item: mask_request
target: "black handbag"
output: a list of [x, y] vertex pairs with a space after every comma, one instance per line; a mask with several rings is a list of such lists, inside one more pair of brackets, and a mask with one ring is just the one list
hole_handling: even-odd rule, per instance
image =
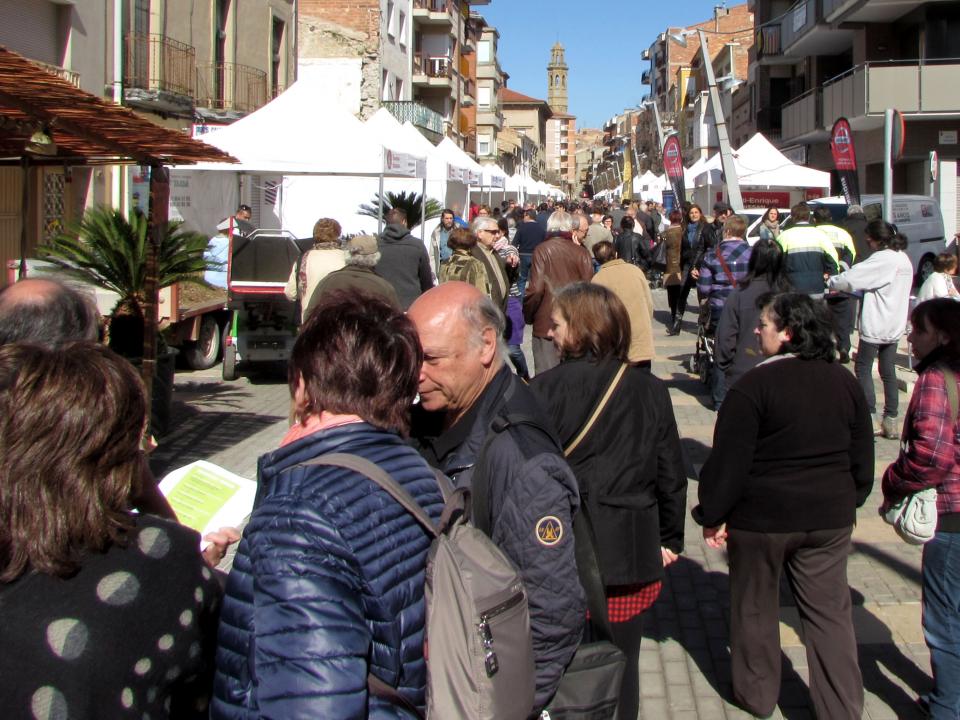
[[652, 266], [658, 268], [665, 269], [667, 262], [666, 241], [661, 239], [654, 247], [652, 253]]
[[[561, 680], [556, 694], [543, 713], [542, 720], [614, 720], [616, 714], [626, 662], [625, 654], [613, 644], [606, 597], [600, 573], [593, 527], [586, 504], [582, 504], [574, 521], [575, 553], [580, 581], [585, 591], [590, 617], [588, 640], [581, 643]], [[569, 456], [586, 436], [617, 386], [627, 368], [627, 364], [622, 364], [585, 426], [564, 450], [565, 456]]]

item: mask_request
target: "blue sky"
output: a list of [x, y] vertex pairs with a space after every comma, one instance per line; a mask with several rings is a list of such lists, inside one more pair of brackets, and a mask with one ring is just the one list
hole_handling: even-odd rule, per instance
[[605, 120], [628, 107], [635, 107], [649, 88], [640, 84], [640, 73], [650, 65], [639, 57], [658, 35], [669, 26], [683, 26], [711, 19], [715, 0], [609, 0], [593, 3], [580, 0], [491, 0], [491, 4], [473, 8], [500, 32], [498, 55], [502, 69], [509, 74], [508, 88], [544, 100], [547, 94], [546, 66], [550, 59], [550, 49], [558, 39], [565, 47], [566, 61], [569, 67], [569, 112], [577, 117], [577, 127], [600, 128]]

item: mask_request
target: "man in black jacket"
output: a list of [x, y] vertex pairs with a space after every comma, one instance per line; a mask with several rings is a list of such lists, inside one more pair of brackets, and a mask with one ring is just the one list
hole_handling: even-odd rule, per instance
[[520, 271], [518, 285], [521, 297], [523, 297], [532, 259], [532, 255], [535, 249], [545, 238], [545, 229], [537, 220], [537, 213], [532, 209], [526, 209], [523, 214], [523, 221], [517, 226], [517, 230], [512, 243], [517, 246], [520, 258]]
[[448, 475], [456, 486], [486, 486], [489, 506], [487, 517], [473, 519], [517, 566], [525, 582], [529, 604], [536, 674], [536, 713], [546, 705], [556, 691], [563, 672], [577, 648], [584, 622], [585, 602], [575, 563], [572, 522], [580, 503], [576, 480], [564, 459], [550, 424], [526, 385], [504, 365], [501, 343], [504, 318], [488, 297], [464, 282], [447, 282], [425, 293], [411, 306], [408, 315], [416, 327], [425, 353], [419, 384], [420, 404], [415, 410], [410, 436], [425, 460]]
[[414, 300], [423, 292], [433, 287], [433, 282], [429, 258], [424, 243], [412, 236], [409, 232], [406, 212], [399, 208], [392, 208], [385, 216], [386, 226], [380, 238], [380, 248], [381, 258], [375, 269], [377, 274], [389, 282], [396, 290], [402, 309], [407, 309]]

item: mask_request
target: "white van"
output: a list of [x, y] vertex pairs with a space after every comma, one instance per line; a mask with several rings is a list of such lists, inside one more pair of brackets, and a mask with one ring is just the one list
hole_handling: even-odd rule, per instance
[[[938, 200], [932, 197], [919, 195], [892, 195], [892, 211], [893, 222], [897, 228], [908, 240], [906, 252], [910, 258], [915, 270], [917, 284], [921, 284], [933, 271], [933, 261], [937, 255], [945, 250], [944, 224]], [[846, 217], [846, 200], [842, 197], [828, 197], [807, 202], [812, 209], [822, 205], [829, 208], [835, 220], [839, 223]], [[867, 220], [883, 219], [882, 205], [883, 195], [868, 194], [861, 197], [864, 214]]]

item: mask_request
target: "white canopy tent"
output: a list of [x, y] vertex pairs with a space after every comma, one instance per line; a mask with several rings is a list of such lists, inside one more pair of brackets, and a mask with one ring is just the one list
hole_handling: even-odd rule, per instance
[[[800, 189], [816, 188], [823, 189], [827, 195], [831, 184], [829, 173], [793, 163], [766, 139], [761, 133], [757, 133], [732, 154], [741, 187], [793, 190], [797, 200], [801, 197]], [[712, 205], [712, 189], [724, 186], [719, 152], [705, 162], [694, 179], [694, 186], [699, 189], [706, 188], [705, 196], [708, 204]]]
[[[347, 111], [326, 100], [332, 92], [325, 78], [300, 79], [266, 106], [230, 125], [202, 136], [203, 141], [227, 151], [240, 161], [237, 165], [205, 164], [176, 169], [177, 174], [188, 178], [199, 171], [218, 170], [222, 176], [220, 183], [227, 187], [247, 183], [246, 191], [241, 187], [238, 201], [257, 205], [261, 227], [281, 227], [300, 237], [310, 237], [316, 219], [329, 216], [338, 220], [346, 232], [376, 232], [377, 220], [356, 214], [357, 208], [375, 195], [381, 176], [413, 177], [408, 157], [398, 158], [396, 154], [404, 152], [390, 145], [403, 143], [396, 132], [374, 133]], [[386, 158], [389, 154], [386, 148], [392, 151], [398, 168], [384, 172]], [[233, 212], [235, 206], [222, 208], [217, 220]]]

